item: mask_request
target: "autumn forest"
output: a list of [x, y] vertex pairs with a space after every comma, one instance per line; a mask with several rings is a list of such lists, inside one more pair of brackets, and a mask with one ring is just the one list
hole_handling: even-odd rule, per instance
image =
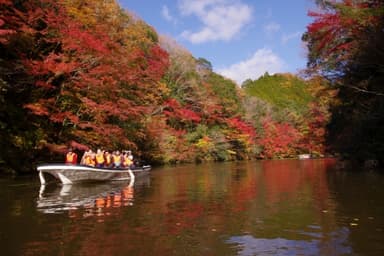
[[143, 20], [119, 6], [116, 1], [82, 0], [0, 0], [0, 173], [30, 173], [38, 163], [62, 161], [68, 147], [72, 147], [81, 154], [86, 148], [131, 149], [136, 157], [154, 164], [195, 163], [209, 161], [226, 161], [256, 159], [295, 158], [300, 154], [309, 153], [316, 157], [335, 155], [363, 162], [370, 159], [382, 165], [384, 158], [384, 2], [377, 0], [341, 1], [317, 0], [318, 10], [307, 14], [314, 19], [301, 38], [308, 46], [308, 67], [299, 74], [265, 74], [257, 80], [248, 79], [240, 85], [214, 72], [211, 63], [203, 57], [196, 57], [173, 39], [159, 34]]

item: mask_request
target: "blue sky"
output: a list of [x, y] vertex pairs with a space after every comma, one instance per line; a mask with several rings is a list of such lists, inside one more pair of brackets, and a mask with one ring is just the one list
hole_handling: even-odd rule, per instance
[[286, 72], [296, 73], [306, 66], [306, 51], [305, 46], [301, 41], [301, 37], [311, 20], [307, 15], [308, 10], [314, 9], [314, 0], [155, 0], [118, 0], [121, 7], [134, 13], [154, 28], [159, 34], [171, 37], [188, 50], [197, 58], [202, 57], [211, 62], [214, 71], [241, 84], [246, 79], [256, 79], [267, 71], [271, 74]]

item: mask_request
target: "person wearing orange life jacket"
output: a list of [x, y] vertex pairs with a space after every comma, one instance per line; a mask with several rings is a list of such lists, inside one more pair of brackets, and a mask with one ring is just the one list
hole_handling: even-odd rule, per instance
[[134, 158], [131, 151], [129, 149], [127, 152], [127, 156], [125, 156], [129, 159], [129, 163], [128, 167], [132, 169], [133, 168], [135, 167]]
[[86, 165], [86, 160], [87, 156], [93, 151], [90, 149], [86, 151], [85, 150], [82, 157], [80, 161], [81, 166], [82, 165]]
[[115, 168], [120, 168], [121, 164], [121, 156], [119, 151], [117, 151], [112, 154], [113, 166]]
[[126, 168], [126, 155], [125, 151], [122, 151], [121, 158], [121, 168]]
[[123, 167], [127, 168], [131, 168], [133, 165], [133, 159], [132, 155], [129, 154], [130, 151], [126, 152], [125, 152], [123, 156]]
[[84, 154], [84, 160], [83, 164], [89, 166], [93, 166], [91, 167], [95, 166], [95, 155], [93, 151], [91, 150], [90, 150]]
[[105, 151], [104, 154], [104, 167], [109, 168], [112, 166], [112, 155], [107, 151]]
[[77, 155], [74, 151], [73, 153], [72, 147], [71, 149], [70, 147], [66, 155], [65, 162], [67, 164], [77, 164]]
[[98, 148], [96, 155], [95, 154], [96, 167], [103, 167], [104, 165], [104, 153], [99, 149]]

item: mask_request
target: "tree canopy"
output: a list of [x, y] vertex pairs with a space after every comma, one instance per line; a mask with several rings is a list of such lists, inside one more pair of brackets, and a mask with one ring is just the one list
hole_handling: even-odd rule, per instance
[[383, 147], [384, 97], [383, 82], [384, 76], [384, 54], [382, 46], [384, 42], [384, 1], [366, 0], [355, 1], [346, 0], [342, 1], [318, 1], [322, 10], [308, 13], [315, 19], [307, 28], [307, 32], [302, 37], [307, 42], [309, 51], [308, 72], [319, 74], [328, 79], [334, 88], [338, 89], [339, 104], [334, 106], [332, 110], [332, 119], [328, 128], [329, 132], [328, 140], [335, 150], [346, 156], [362, 160], [367, 159], [374, 159], [383, 161]]
[[[295, 157], [300, 153], [310, 153], [321, 156], [325, 153], [325, 126], [329, 119], [328, 102], [325, 98], [331, 95], [325, 88], [327, 82], [320, 78], [306, 80], [290, 74], [266, 75], [255, 81], [249, 80], [240, 88], [232, 81], [214, 72], [210, 61], [202, 57], [197, 58], [171, 38], [158, 34], [155, 29], [127, 10], [122, 10], [116, 1], [54, 0], [24, 0], [16, 1], [0, 0], [0, 7], [0, 127], [1, 145], [0, 164], [3, 170], [18, 172], [29, 172], [38, 162], [62, 161], [65, 150], [70, 146], [80, 153], [87, 148], [122, 149], [132, 149], [137, 157], [156, 163], [168, 163], [235, 160], [242, 159]], [[312, 46], [317, 45], [309, 33], [306, 37]], [[321, 55], [313, 54], [313, 59]]]

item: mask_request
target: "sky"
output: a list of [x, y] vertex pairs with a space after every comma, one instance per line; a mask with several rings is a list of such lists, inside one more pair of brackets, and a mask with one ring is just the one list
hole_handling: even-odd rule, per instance
[[212, 64], [213, 71], [233, 80], [240, 85], [247, 79], [255, 80], [266, 72], [270, 74], [291, 72], [295, 74], [306, 67], [306, 45], [301, 41], [301, 37], [312, 20], [307, 14], [309, 10], [314, 10], [314, 0], [155, 0], [117, 0], [121, 7], [132, 12], [154, 28], [158, 33], [172, 38], [185, 48], [196, 58], [204, 58]]

